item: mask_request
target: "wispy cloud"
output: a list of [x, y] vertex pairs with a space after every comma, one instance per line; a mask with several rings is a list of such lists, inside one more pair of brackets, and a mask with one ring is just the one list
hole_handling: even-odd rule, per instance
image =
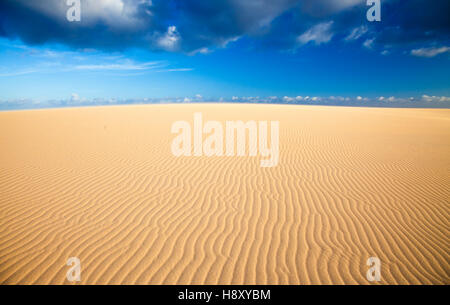
[[[79, 64], [70, 63], [73, 62], [73, 56], [68, 58], [64, 58], [63, 52], [53, 52], [49, 53], [45, 51], [39, 53], [45, 57], [50, 56], [55, 58], [59, 56], [61, 61], [41, 61], [35, 62], [31, 68], [27, 69], [21, 69], [5, 71], [0, 70], [0, 77], [8, 77], [19, 76], [38, 73], [57, 73], [80, 72], [117, 72], [113, 75], [122, 76], [130, 76], [141, 75], [150, 72], [186, 72], [194, 70], [193, 68], [185, 68], [169, 67], [172, 65], [167, 61], [159, 61], [139, 62], [129, 59], [123, 59], [123, 56], [94, 56], [93, 58], [87, 57], [82, 59], [84, 61], [93, 63]], [[75, 61], [80, 61], [76, 57]], [[73, 53], [72, 55], [75, 55], [79, 53]]]
[[39, 72], [38, 70], [24, 70], [20, 71], [14, 71], [10, 72], [0, 73], [0, 77], [7, 77], [18, 76], [31, 74]]
[[317, 45], [329, 42], [332, 38], [334, 34], [331, 30], [331, 28], [334, 22], [330, 20], [330, 22], [321, 23], [311, 28], [304, 33], [298, 37], [298, 41], [302, 44], [306, 44], [309, 42], [313, 42]]
[[425, 48], [415, 49], [411, 51], [412, 56], [423, 57], [431, 58], [444, 53], [450, 52], [450, 47], [444, 46], [442, 47], [435, 47]]
[[368, 32], [368, 28], [366, 25], [362, 25], [364, 26], [357, 27], [353, 29], [350, 33], [345, 39], [346, 41], [350, 41], [357, 40], [362, 37], [362, 36]]
[[167, 62], [158, 61], [150, 62], [138, 63], [128, 60], [127, 61], [119, 63], [91, 64], [93, 65], [78, 65], [71, 68], [74, 70], [81, 70], [100, 71], [109, 70], [109, 71], [116, 70], [125, 71], [148, 70], [159, 68], [167, 66]]
[[192, 68], [175, 68], [173, 69], [166, 69], [155, 71], [158, 72], [187, 72], [195, 70]]
[[375, 39], [373, 38], [371, 39], [364, 40], [366, 41], [363, 44], [364, 47], [368, 49], [372, 49], [374, 44]]

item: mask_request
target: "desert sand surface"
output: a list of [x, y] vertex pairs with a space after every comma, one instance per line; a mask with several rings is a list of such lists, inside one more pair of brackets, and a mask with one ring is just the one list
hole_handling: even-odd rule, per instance
[[[366, 278], [368, 257], [378, 257], [381, 261], [381, 284], [450, 284], [449, 226], [450, 196], [450, 110], [361, 108], [272, 105], [197, 104], [193, 105], [149, 105], [0, 112], [0, 284], [71, 284], [66, 278], [68, 257], [78, 257], [82, 263], [81, 284], [372, 284]], [[178, 120], [192, 121], [194, 112], [202, 112], [205, 120], [280, 120], [280, 157], [278, 167], [260, 168], [258, 157], [174, 157], [171, 151], [171, 124]]]

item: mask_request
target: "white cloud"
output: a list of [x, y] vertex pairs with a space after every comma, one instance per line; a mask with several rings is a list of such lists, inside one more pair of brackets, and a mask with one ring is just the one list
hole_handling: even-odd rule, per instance
[[324, 43], [326, 43], [330, 41], [334, 35], [334, 34], [331, 30], [332, 24], [333, 26], [333, 21], [329, 21], [331, 22], [320, 23], [311, 28], [297, 38], [298, 41], [302, 44], [306, 44], [310, 42], [314, 42], [317, 45]]
[[8, 77], [19, 76], [26, 75], [38, 72], [38, 70], [30, 69], [30, 70], [12, 71], [10, 72], [0, 73], [0, 77]]
[[188, 54], [192, 56], [198, 54], [208, 54], [212, 52], [209, 48], [203, 47], [204, 48], [197, 49], [189, 53]]
[[[139, 62], [122, 56], [94, 54], [89, 57], [84, 57], [81, 59], [76, 58], [79, 53], [71, 52], [55, 52], [55, 56], [59, 57], [57, 61], [45, 61], [39, 60], [32, 66], [27, 69], [8, 70], [0, 68], [0, 77], [11, 77], [20, 76], [37, 73], [50, 73], [55, 74], [75, 71], [84, 72], [118, 72], [117, 76], [127, 76], [140, 75], [149, 71], [156, 72], [186, 72], [193, 71], [195, 68], [175, 67], [171, 67], [170, 63], [166, 61]], [[71, 63], [74, 57], [78, 63]]]
[[411, 54], [414, 56], [421, 57], [425, 57], [429, 58], [434, 57], [440, 54], [449, 52], [450, 51], [450, 47], [442, 46], [444, 47], [435, 47], [425, 48], [415, 49], [411, 51]]
[[367, 26], [364, 25], [353, 29], [349, 35], [345, 38], [346, 41], [350, 41], [357, 40], [362, 37], [362, 36], [368, 32], [368, 30]]
[[396, 100], [397, 99], [393, 96], [390, 97], [386, 100], [389, 102], [395, 102]]
[[177, 50], [178, 46], [179, 46], [180, 36], [177, 30], [176, 26], [169, 26], [166, 33], [161, 37], [159, 38], [157, 42], [160, 47], [165, 50], [169, 51], [173, 51]]
[[[409, 107], [413, 106], [430, 108], [431, 107], [450, 109], [450, 97], [444, 96], [436, 96], [424, 95], [420, 97], [396, 97], [392, 96], [388, 98], [382, 97], [369, 98], [360, 96], [355, 98], [350, 97], [334, 96], [326, 97], [308, 96], [304, 98], [300, 96], [295, 98], [286, 96], [284, 97], [236, 97], [232, 98], [233, 102], [268, 103], [273, 103], [284, 102], [288, 104], [293, 103], [303, 104], [328, 105], [340, 105], [396, 107]], [[62, 100], [46, 100], [26, 99], [0, 100], [0, 110], [51, 107], [59, 107], [85, 105], [102, 105], [121, 104], [125, 105], [130, 104], [138, 104], [183, 103], [200, 102], [205, 100], [198, 94], [194, 97], [160, 98], [127, 99], [101, 98], [88, 99], [80, 97], [77, 93], [73, 93], [70, 97]]]
[[154, 69], [163, 65], [165, 65], [164, 63], [159, 61], [140, 63], [136, 63], [130, 60], [125, 60], [125, 61], [117, 63], [98, 64], [86, 65], [78, 65], [73, 68], [75, 70], [129, 70], [127, 71], [136, 70], [147, 70]]
[[[144, 3], [151, 5], [151, 1], [138, 1], [116, 0], [82, 0], [81, 22], [80, 22], [79, 26], [90, 26], [102, 22], [109, 26], [109, 27], [116, 28], [122, 27], [131, 28], [142, 26], [137, 17], [139, 6]], [[57, 19], [66, 18], [67, 6], [65, 0], [29, 1], [19, 0], [20, 2], [34, 10], [40, 11]]]
[[375, 40], [374, 38], [370, 39], [367, 39], [363, 44], [363, 45], [365, 48], [372, 49], [373, 45], [373, 44]]
[[430, 103], [435, 102], [446, 102], [446, 103], [450, 102], [450, 97], [442, 96], [435, 96], [423, 95], [422, 97], [422, 101]]
[[155, 71], [158, 72], [187, 72], [195, 70], [192, 68], [173, 68], [171, 69], [166, 69]]
[[80, 98], [78, 94], [76, 93], [72, 93], [70, 101], [72, 102], [76, 102], [80, 100]]

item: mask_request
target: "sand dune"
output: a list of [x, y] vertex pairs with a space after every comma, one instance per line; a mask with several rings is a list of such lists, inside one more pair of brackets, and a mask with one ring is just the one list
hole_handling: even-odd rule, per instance
[[[263, 105], [198, 105], [156, 105], [4, 112], [0, 116], [0, 284], [71, 284], [66, 279], [68, 257], [79, 257], [82, 265], [82, 284], [369, 284], [366, 278], [368, 257], [379, 257], [382, 263], [382, 284], [450, 284], [450, 237], [449, 222], [450, 200], [450, 110], [384, 109]], [[261, 168], [257, 157], [174, 157], [170, 150], [172, 138], [171, 125], [175, 120], [191, 120], [195, 111], [212, 120], [280, 120], [280, 159], [277, 168]]]

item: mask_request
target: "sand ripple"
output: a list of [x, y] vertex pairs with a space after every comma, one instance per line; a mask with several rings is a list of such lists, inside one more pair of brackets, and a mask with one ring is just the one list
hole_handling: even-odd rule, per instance
[[[79, 257], [82, 264], [82, 284], [366, 284], [367, 258], [374, 256], [382, 260], [382, 284], [450, 284], [449, 242], [450, 180], [450, 110], [376, 109], [259, 105], [166, 105], [8, 112], [0, 114], [0, 284], [69, 284], [65, 278], [68, 268], [65, 263], [69, 257]], [[173, 157], [170, 150], [172, 123], [177, 120], [191, 120], [196, 111], [202, 111], [205, 120], [280, 120], [280, 162], [276, 168], [260, 168], [259, 159], [250, 157], [220, 158]]]

